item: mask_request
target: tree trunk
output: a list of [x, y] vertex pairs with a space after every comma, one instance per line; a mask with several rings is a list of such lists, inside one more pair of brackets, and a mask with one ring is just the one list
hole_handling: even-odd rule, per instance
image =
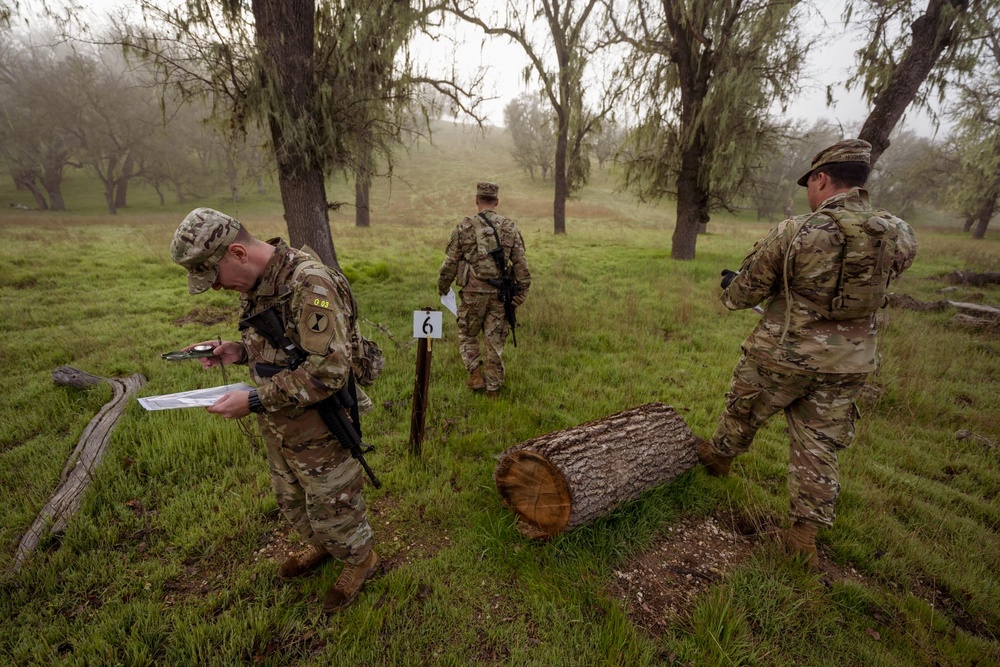
[[48, 205], [43, 194], [36, 184], [34, 176], [19, 176], [14, 178], [16, 189], [24, 189], [30, 192], [35, 200], [36, 205], [36, 209], [41, 211], [48, 210]]
[[560, 114], [555, 158], [555, 165], [553, 174], [554, 184], [554, 203], [553, 207], [554, 221], [554, 234], [566, 234], [566, 202], [568, 195], [567, 168], [568, 122], [564, 114]]
[[976, 215], [970, 215], [965, 218], [962, 231], [965, 232], [969, 232], [972, 228], [976, 221]]
[[972, 233], [972, 239], [983, 239], [991, 219], [991, 216], [983, 215], [980, 216]]
[[238, 174], [238, 167], [233, 156], [230, 151], [225, 151], [225, 169], [228, 183], [231, 195], [231, 200], [235, 203], [240, 202]]
[[682, 156], [681, 170], [678, 176], [677, 187], [676, 224], [672, 240], [671, 258], [681, 260], [690, 260], [695, 258], [697, 235], [704, 232], [707, 227], [708, 215], [708, 194], [699, 182], [701, 155], [701, 141], [685, 150]]
[[61, 190], [61, 182], [63, 178], [63, 160], [59, 160], [45, 166], [42, 175], [40, 179], [43, 187], [48, 195], [51, 210], [58, 211], [65, 211], [65, 205], [64, 200]]
[[890, 145], [889, 136], [908, 107], [945, 49], [952, 43], [954, 19], [968, 9], [968, 0], [929, 0], [924, 14], [915, 20], [911, 27], [912, 42], [888, 80], [884, 90], [880, 91], [875, 98], [873, 107], [862, 128], [859, 138], [872, 143], [871, 164], [875, 165], [880, 155]]
[[339, 268], [329, 224], [322, 158], [309, 138], [313, 135], [316, 120], [313, 116], [315, 86], [314, 73], [315, 4], [310, 0], [251, 0], [262, 61], [261, 74], [265, 81], [264, 89], [271, 88], [277, 93], [275, 103], [283, 106], [271, 113], [270, 129], [278, 168], [278, 178], [290, 243], [297, 248], [308, 244], [326, 264]]
[[121, 176], [116, 185], [115, 192], [115, 205], [116, 209], [125, 208], [127, 205], [127, 188], [134, 171], [134, 157], [130, 151], [126, 156], [123, 166]]
[[494, 477], [502, 502], [517, 515], [524, 533], [534, 537], [551, 536], [587, 523], [611, 512], [622, 503], [635, 499], [648, 490], [672, 480], [692, 468], [697, 462], [694, 436], [682, 418], [672, 408], [661, 403], [649, 403], [597, 420], [535, 438], [510, 448], [501, 455]]
[[370, 200], [371, 166], [372, 162], [371, 153], [366, 148], [362, 148], [363, 152], [360, 157], [359, 163], [356, 170], [355, 187], [356, 222], [356, 227], [370, 227]]

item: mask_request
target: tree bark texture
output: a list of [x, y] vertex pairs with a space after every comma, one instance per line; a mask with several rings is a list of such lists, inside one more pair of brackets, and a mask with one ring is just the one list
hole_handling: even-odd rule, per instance
[[63, 470], [60, 482], [51, 498], [45, 505], [19, 543], [14, 559], [13, 570], [17, 571], [32, 554], [46, 532], [56, 534], [64, 531], [71, 516], [78, 510], [93, 473], [100, 464], [110, 439], [110, 434], [131, 398], [146, 383], [146, 378], [138, 373], [123, 379], [115, 378], [101, 378], [68, 366], [61, 366], [52, 372], [53, 379], [57, 384], [83, 389], [105, 382], [112, 386], [113, 397], [88, 424]]
[[314, 74], [315, 4], [310, 0], [252, 0], [252, 8], [263, 65], [261, 74], [267, 87], [272, 89], [281, 106], [271, 111], [270, 128], [278, 169], [279, 185], [291, 246], [309, 245], [327, 265], [339, 268], [330, 230], [322, 160], [308, 138], [315, 128], [314, 107], [315, 78]]
[[355, 186], [355, 204], [356, 210], [355, 223], [357, 227], [370, 227], [370, 196], [371, 174], [372, 157], [370, 152], [364, 152], [361, 157], [356, 171]]
[[568, 133], [568, 119], [564, 113], [559, 113], [559, 117], [554, 170], [553, 174], [554, 186], [554, 202], [553, 206], [554, 218], [554, 234], [566, 234], [566, 203], [568, 196], [567, 163]]
[[915, 20], [911, 27], [912, 39], [909, 47], [888, 80], [885, 89], [879, 93], [858, 137], [872, 144], [871, 165], [875, 164], [880, 156], [890, 145], [889, 136], [912, 101], [943, 52], [952, 43], [954, 18], [968, 9], [968, 0], [929, 0], [925, 13]]
[[518, 516], [522, 532], [533, 537], [552, 536], [584, 524], [609, 513], [623, 503], [639, 497], [643, 492], [672, 480], [692, 468], [697, 462], [695, 438], [683, 419], [672, 407], [659, 403], [649, 403], [597, 420], [537, 437], [512, 447], [501, 454], [494, 477], [502, 502]]

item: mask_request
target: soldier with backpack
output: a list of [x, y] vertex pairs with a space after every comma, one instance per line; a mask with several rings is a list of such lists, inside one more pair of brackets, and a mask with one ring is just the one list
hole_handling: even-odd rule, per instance
[[918, 244], [910, 225], [885, 210], [871, 208], [865, 186], [870, 170], [870, 143], [856, 139], [842, 141], [819, 152], [798, 184], [806, 187], [811, 213], [779, 222], [746, 256], [739, 271], [722, 271], [722, 301], [731, 311], [766, 304], [761, 321], [742, 344], [742, 356], [734, 371], [723, 414], [711, 440], [698, 440], [698, 457], [712, 476], [727, 476], [733, 459], [748, 450], [758, 429], [777, 411], [785, 411], [791, 448], [788, 481], [791, 525], [783, 537], [789, 551], [805, 555], [811, 568], [819, 569], [815, 540], [819, 528], [833, 524], [835, 502], [840, 491], [837, 453], [851, 444], [858, 414], [855, 403], [869, 373], [875, 371], [879, 315], [887, 303], [887, 286], [914, 262]]
[[496, 398], [505, 378], [503, 353], [508, 333], [512, 335], [516, 347], [516, 310], [524, 301], [532, 282], [522, 236], [513, 220], [496, 212], [499, 201], [499, 185], [489, 182], [478, 182], [476, 192], [478, 214], [465, 217], [453, 230], [446, 251], [446, 257], [440, 268], [437, 285], [439, 294], [447, 294], [453, 282], [459, 286], [460, 304], [457, 315], [460, 354], [468, 372], [467, 386], [474, 391], [484, 391], [487, 397]]
[[[362, 464], [323, 417], [329, 398], [347, 393], [355, 404], [360, 393], [354, 382], [367, 386], [379, 375], [383, 362], [380, 351], [360, 334], [357, 306], [347, 280], [339, 270], [322, 264], [306, 249], [292, 249], [280, 239], [258, 240], [236, 219], [207, 207], [189, 212], [176, 231], [171, 246], [171, 258], [187, 270], [190, 294], [222, 289], [241, 293], [240, 341], [202, 341], [213, 346], [213, 356], [199, 359], [205, 369], [227, 364], [247, 365], [256, 390], [229, 392], [206, 410], [225, 418], [238, 419], [255, 414], [265, 445], [271, 482], [279, 508], [308, 546], [279, 565], [277, 576], [285, 581], [302, 576], [334, 557], [344, 563], [340, 575], [323, 599], [323, 612], [332, 614], [350, 605], [380, 565], [362, 491]], [[255, 318], [268, 313], [277, 321], [277, 337], [254, 324]], [[333, 409], [350, 408], [341, 400]], [[361, 424], [351, 415], [352, 429]]]

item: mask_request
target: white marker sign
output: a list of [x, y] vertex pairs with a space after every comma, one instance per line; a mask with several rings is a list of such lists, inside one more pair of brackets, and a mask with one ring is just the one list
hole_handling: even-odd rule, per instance
[[414, 338], [442, 338], [442, 311], [421, 311], [414, 311], [414, 319], [413, 324]]

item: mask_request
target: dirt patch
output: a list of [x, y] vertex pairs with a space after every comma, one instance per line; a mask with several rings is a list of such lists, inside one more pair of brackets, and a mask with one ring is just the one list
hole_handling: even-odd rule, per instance
[[672, 526], [652, 544], [648, 550], [634, 557], [622, 568], [614, 572], [609, 588], [612, 596], [625, 602], [629, 617], [636, 625], [655, 635], [659, 635], [678, 617], [687, 615], [697, 595], [706, 588], [723, 580], [726, 574], [733, 570], [748, 558], [758, 537], [745, 535], [729, 520], [720, 521], [713, 517], [701, 518], [687, 518]]
[[175, 326], [190, 324], [198, 324], [208, 326], [218, 324], [227, 321], [234, 316], [233, 308], [209, 307], [196, 307], [187, 315], [172, 321]]
[[[765, 540], [778, 540], [780, 535], [779, 521], [773, 517], [762, 517], [752, 522], [744, 517], [733, 515], [723, 515], [718, 517], [686, 518], [668, 529], [644, 552], [636, 556], [614, 573], [608, 588], [612, 597], [622, 600], [633, 623], [654, 635], [660, 635], [676, 619], [688, 617], [698, 595], [709, 586], [724, 581], [725, 577], [749, 558], [753, 550]], [[820, 549], [821, 580], [828, 588], [836, 581], [851, 581], [865, 585], [864, 578], [852, 567], [839, 565], [829, 560]]]

